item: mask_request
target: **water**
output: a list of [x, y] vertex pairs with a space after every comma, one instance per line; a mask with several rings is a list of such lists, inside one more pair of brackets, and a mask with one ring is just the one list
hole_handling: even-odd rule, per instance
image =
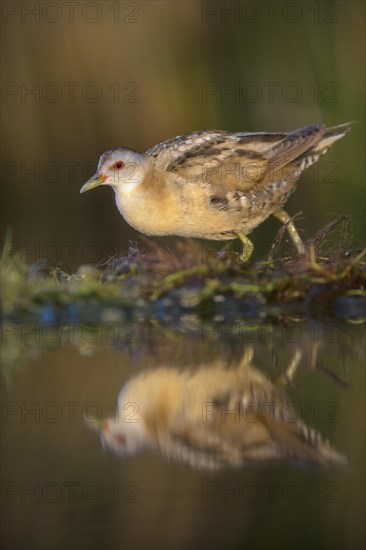
[[[155, 549], [232, 548], [363, 548], [365, 543], [364, 519], [365, 507], [365, 333], [363, 324], [301, 321], [295, 317], [277, 325], [257, 321], [202, 323], [189, 317], [173, 330], [158, 323], [110, 323], [80, 326], [70, 323], [55, 325], [5, 323], [3, 329], [2, 374], [2, 435], [3, 543], [6, 548], [52, 549], [147, 548]], [[148, 417], [149, 432], [132, 441], [142, 424], [140, 413]], [[128, 381], [130, 390], [121, 397], [117, 407], [118, 395]], [[277, 404], [272, 417], [268, 403]]]

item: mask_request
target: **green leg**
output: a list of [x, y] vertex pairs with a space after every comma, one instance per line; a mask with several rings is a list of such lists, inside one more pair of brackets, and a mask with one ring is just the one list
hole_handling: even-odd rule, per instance
[[299, 366], [300, 362], [302, 358], [302, 354], [301, 350], [297, 349], [296, 349], [290, 364], [283, 375], [279, 377], [276, 381], [276, 383], [281, 385], [285, 385], [289, 382], [292, 382]]
[[305, 247], [302, 240], [295, 227], [295, 226], [291, 220], [289, 223], [290, 217], [286, 211], [281, 209], [276, 211], [271, 214], [278, 219], [284, 224], [289, 222], [287, 226], [287, 230], [293, 242], [297, 249], [298, 253], [302, 255], [305, 254]]
[[254, 246], [250, 239], [247, 236], [240, 232], [236, 234], [243, 244], [243, 251], [240, 257], [241, 261], [245, 262], [249, 260], [253, 252], [254, 248]]
[[249, 345], [246, 347], [240, 362], [240, 368], [245, 368], [250, 367], [254, 357], [254, 349], [253, 345]]

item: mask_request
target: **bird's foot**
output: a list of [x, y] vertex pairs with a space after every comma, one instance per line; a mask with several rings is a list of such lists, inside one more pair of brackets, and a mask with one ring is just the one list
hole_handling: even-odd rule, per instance
[[247, 236], [240, 232], [236, 234], [241, 241], [243, 245], [243, 250], [239, 258], [243, 262], [247, 262], [250, 258], [253, 252], [254, 248], [254, 246], [252, 242]]
[[317, 261], [316, 250], [315, 246], [313, 242], [311, 242], [309, 246], [309, 257], [310, 267], [312, 270], [326, 274], [326, 272]]

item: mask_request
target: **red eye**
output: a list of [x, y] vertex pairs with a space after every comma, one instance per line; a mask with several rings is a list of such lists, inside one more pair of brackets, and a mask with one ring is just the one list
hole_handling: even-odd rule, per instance
[[115, 439], [116, 443], [120, 446], [124, 446], [126, 443], [126, 439], [124, 435], [120, 434], [118, 434]]
[[121, 170], [125, 165], [122, 161], [117, 161], [113, 166], [113, 168], [117, 170]]

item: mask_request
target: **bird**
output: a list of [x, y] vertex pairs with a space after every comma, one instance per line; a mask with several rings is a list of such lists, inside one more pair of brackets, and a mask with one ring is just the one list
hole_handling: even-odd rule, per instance
[[120, 458], [132, 457], [143, 450], [150, 450], [168, 460], [200, 470], [217, 470], [227, 467], [237, 467], [273, 461], [295, 462], [313, 466], [347, 465], [347, 458], [335, 450], [313, 429], [307, 426], [300, 417], [299, 411], [288, 399], [282, 388], [274, 384], [247, 360], [228, 366], [220, 358], [193, 368], [178, 368], [170, 365], [154, 367], [140, 373], [125, 383], [120, 392], [114, 417], [86, 423], [99, 432], [103, 448], [111, 451]]
[[114, 189], [117, 208], [126, 221], [135, 229], [148, 236], [162, 236], [171, 235], [220, 241], [239, 238], [243, 244], [242, 261], [249, 260], [255, 247], [247, 235], [272, 214], [285, 225], [299, 255], [305, 254], [305, 247], [289, 214], [282, 208], [295, 188], [302, 171], [318, 161], [333, 143], [344, 136], [350, 130], [351, 122], [328, 128], [321, 124], [310, 125], [287, 133], [249, 132], [232, 132], [211, 129], [178, 136], [153, 146], [144, 153], [125, 147], [119, 147], [107, 151], [100, 156], [96, 172], [80, 189], [81, 194], [100, 185], [109, 185]]

